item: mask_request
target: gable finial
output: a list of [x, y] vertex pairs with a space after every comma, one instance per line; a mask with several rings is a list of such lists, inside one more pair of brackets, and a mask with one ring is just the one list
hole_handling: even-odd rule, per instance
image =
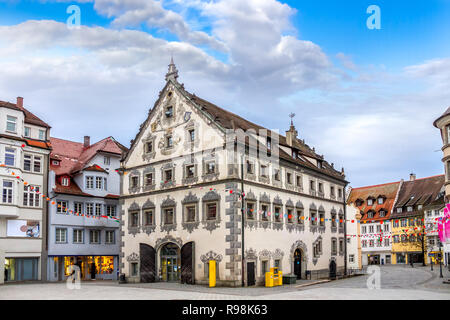
[[176, 81], [178, 77], [178, 71], [174, 63], [173, 59], [173, 55], [171, 52], [171, 58], [170, 63], [168, 66], [168, 71], [165, 77], [165, 78], [167, 82], [170, 78], [171, 79]]

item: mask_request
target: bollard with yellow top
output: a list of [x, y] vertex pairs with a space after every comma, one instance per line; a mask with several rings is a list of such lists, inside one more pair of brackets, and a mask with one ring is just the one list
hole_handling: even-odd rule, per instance
[[282, 284], [282, 272], [277, 269], [279, 268], [275, 267], [274, 268], [270, 268], [270, 271], [265, 273], [265, 286], [268, 287], [281, 286]]

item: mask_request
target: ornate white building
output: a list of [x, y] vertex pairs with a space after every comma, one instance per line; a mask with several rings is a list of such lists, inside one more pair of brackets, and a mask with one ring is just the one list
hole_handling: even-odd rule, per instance
[[263, 284], [265, 272], [277, 265], [284, 274], [296, 274], [298, 278], [305, 278], [306, 271], [319, 272], [321, 277], [328, 277], [330, 272], [342, 272], [345, 262], [345, 199], [344, 189], [347, 183], [343, 171], [337, 171], [303, 141], [297, 138], [297, 132], [291, 121], [291, 126], [284, 136], [252, 123], [188, 92], [177, 80], [178, 72], [172, 60], [166, 79], [166, 84], [154, 106], [149, 112], [121, 165], [121, 201], [122, 234], [120, 270], [129, 282], [178, 281], [185, 283], [208, 283], [209, 260], [217, 261], [217, 285], [233, 286]]

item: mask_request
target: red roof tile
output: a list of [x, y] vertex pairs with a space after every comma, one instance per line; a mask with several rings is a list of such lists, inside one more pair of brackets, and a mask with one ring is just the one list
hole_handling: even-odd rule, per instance
[[85, 149], [83, 143], [75, 142], [52, 137], [50, 139], [53, 149], [51, 155], [51, 159], [60, 159], [60, 165], [56, 166], [51, 163], [50, 168], [55, 171], [56, 175], [65, 174], [71, 174], [84, 169], [84, 167], [98, 152], [103, 152], [121, 155], [123, 151], [122, 146], [111, 137], [106, 138], [95, 143], [86, 148]]
[[[400, 182], [393, 182], [391, 183], [381, 184], [377, 185], [355, 188], [351, 189], [347, 202], [348, 204], [355, 203], [359, 199], [363, 200], [362, 205], [358, 207], [362, 215], [361, 221], [373, 220], [376, 221], [386, 220], [390, 218], [390, 214], [396, 197]], [[367, 198], [371, 197], [375, 198], [373, 206], [367, 206]], [[382, 205], [378, 204], [377, 199], [380, 196], [384, 196], [385, 200]], [[367, 213], [372, 210], [375, 211], [374, 218], [367, 218]], [[383, 208], [386, 213], [384, 217], [379, 217], [379, 211]]]

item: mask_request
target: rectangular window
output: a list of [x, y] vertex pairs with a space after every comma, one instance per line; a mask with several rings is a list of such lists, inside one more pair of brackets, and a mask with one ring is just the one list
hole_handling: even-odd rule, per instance
[[302, 219], [303, 217], [303, 211], [301, 210], [297, 210], [297, 222], [298, 224], [302, 224], [304, 223], [304, 219]]
[[261, 205], [262, 216], [262, 220], [264, 221], [268, 221], [268, 206], [266, 205]]
[[293, 223], [293, 210], [291, 209], [287, 209], [287, 222], [289, 223]]
[[268, 261], [264, 260], [265, 261], [261, 261], [261, 273], [264, 277], [265, 275], [265, 273], [268, 272]]
[[109, 156], [105, 156], [104, 159], [104, 164], [106, 165], [110, 165], [110, 157]]
[[275, 214], [275, 221], [277, 222], [281, 222], [281, 209], [280, 207], [276, 207], [274, 208]]
[[5, 148], [5, 165], [10, 166], [14, 166], [15, 164], [15, 149], [11, 148]]
[[146, 153], [150, 153], [153, 152], [153, 143], [154, 142], [150, 141], [146, 143]]
[[173, 115], [173, 107], [171, 106], [169, 106], [166, 108], [165, 115], [167, 118], [171, 118]]
[[74, 229], [73, 232], [73, 243], [77, 243], [80, 244], [84, 242], [84, 230], [80, 229]]
[[69, 184], [69, 179], [66, 177], [65, 177], [61, 179], [61, 185], [64, 186], [68, 186]]
[[195, 130], [193, 129], [191, 130], [189, 130], [189, 134], [190, 142], [194, 142], [195, 140]]
[[105, 233], [105, 243], [108, 244], [114, 244], [115, 242], [115, 231], [113, 230], [106, 230]]
[[247, 219], [253, 220], [254, 218], [254, 212], [255, 204], [251, 202], [247, 202]]
[[116, 215], [116, 206], [114, 205], [106, 205], [106, 215], [110, 217], [115, 217]]
[[149, 173], [145, 174], [145, 185], [148, 186], [153, 184], [153, 173]]
[[211, 174], [215, 173], [215, 162], [213, 161], [206, 163], [207, 174]]
[[102, 204], [98, 203], [96, 203], [95, 206], [95, 215], [97, 216], [101, 216], [102, 214]]
[[132, 212], [130, 213], [131, 223], [131, 227], [138, 227], [139, 225], [139, 212]]
[[67, 201], [57, 201], [57, 213], [62, 213], [66, 212], [68, 205]]
[[131, 188], [137, 188], [139, 183], [139, 177], [137, 176], [132, 176], [131, 179]]
[[292, 174], [288, 172], [287, 174], [286, 172], [286, 179], [288, 184], [292, 184]]
[[6, 129], [7, 131], [15, 133], [16, 131], [16, 126], [17, 118], [12, 116], [7, 115], [7, 124]]
[[83, 214], [83, 203], [77, 202], [75, 202], [74, 205], [74, 211], [79, 214]]
[[280, 260], [279, 259], [275, 259], [274, 262], [274, 267], [279, 269], [281, 264]]
[[384, 226], [384, 230], [385, 232], [389, 232], [389, 224], [385, 223]]
[[168, 209], [164, 209], [164, 224], [168, 225], [169, 224], [174, 224], [174, 209], [172, 208], [166, 208]]
[[196, 207], [195, 205], [189, 205], [185, 207], [186, 209], [186, 222], [195, 222], [196, 210], [195, 211]]
[[280, 181], [280, 170], [278, 169], [274, 169], [274, 178], [276, 181]]
[[24, 171], [31, 171], [32, 161], [32, 156], [30, 155], [26, 155], [25, 153], [24, 158]]
[[96, 177], [96, 189], [102, 189], [102, 184], [103, 180], [102, 177]]
[[42, 172], [41, 171], [41, 157], [39, 156], [34, 156], [33, 167], [33, 172], [38, 173]]
[[315, 182], [311, 180], [310, 183], [310, 191], [315, 191]]
[[369, 233], [373, 233], [374, 231], [374, 226], [372, 225], [370, 226], [369, 227]]
[[165, 181], [167, 182], [172, 181], [172, 169], [168, 169], [170, 170], [166, 170], [164, 171], [165, 175]]
[[407, 225], [407, 219], [401, 219], [401, 227], [406, 227]]
[[138, 274], [138, 263], [134, 262], [130, 264], [131, 268], [130, 267], [131, 271], [131, 276], [137, 276]]
[[310, 212], [311, 224], [313, 225], [317, 225], [317, 216], [316, 212]]
[[384, 241], [384, 246], [389, 246], [390, 244], [390, 242], [388, 238], [385, 238]]
[[104, 185], [103, 186], [105, 191], [109, 190], [107, 188], [107, 178], [106, 177], [102, 179], [104, 179]]
[[171, 135], [170, 135], [166, 137], [166, 146], [167, 148], [171, 148], [173, 145], [173, 140]]
[[90, 243], [93, 244], [100, 244], [100, 231], [98, 230], [90, 230]]
[[296, 178], [296, 185], [297, 187], [301, 187], [302, 183], [301, 182], [301, 176], [297, 175]]
[[4, 203], [12, 203], [13, 193], [13, 182], [8, 180], [3, 180], [3, 184], [2, 201]]
[[208, 203], [206, 204], [207, 216], [207, 220], [215, 220], [217, 216], [217, 203]]
[[24, 206], [36, 207], [40, 207], [40, 195], [39, 190], [40, 192], [40, 187], [38, 186], [26, 185], [28, 186], [24, 186], [23, 203]]
[[319, 220], [320, 226], [325, 226], [325, 220], [324, 213], [319, 213]]
[[45, 130], [39, 130], [39, 140], [45, 140]]
[[30, 127], [26, 127], [25, 125], [24, 130], [24, 136], [26, 137], [30, 137], [31, 135], [31, 129]]
[[154, 224], [153, 215], [153, 210], [146, 210], [143, 212], [144, 216], [144, 224], [147, 225], [152, 225]]
[[253, 174], [254, 172], [254, 166], [252, 162], [248, 160], [247, 161], [247, 173], [249, 174]]
[[86, 189], [93, 189], [94, 187], [94, 177], [90, 176], [87, 176], [86, 179]]
[[195, 166], [193, 165], [187, 165], [186, 168], [186, 176], [187, 178], [191, 178], [194, 177], [195, 173]]
[[261, 165], [261, 176], [263, 177], [267, 177], [267, 166], [265, 165]]
[[65, 228], [56, 228], [55, 231], [56, 233], [55, 238], [55, 242], [58, 243], [67, 243], [67, 229]]
[[349, 262], [352, 263], [354, 262], [354, 255], [352, 254], [350, 255], [349, 256]]
[[93, 203], [87, 203], [86, 206], [86, 214], [89, 215], [93, 215], [94, 206]]

